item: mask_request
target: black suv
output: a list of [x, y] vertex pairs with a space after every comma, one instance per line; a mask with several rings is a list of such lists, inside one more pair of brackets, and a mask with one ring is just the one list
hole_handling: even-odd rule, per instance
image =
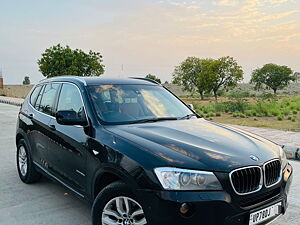
[[31, 91], [21, 108], [19, 115], [16, 135], [17, 153], [17, 167], [21, 180], [26, 183], [32, 183], [45, 175], [60, 183], [79, 196], [92, 204], [92, 219], [93, 225], [205, 225], [249, 225], [269, 223], [285, 212], [287, 207], [287, 196], [292, 178], [292, 169], [281, 147], [253, 134], [224, 125], [208, 121], [199, 116], [187, 105], [161, 85], [151, 80], [136, 78], [121, 79], [85, 78], [67, 76], [43, 80]]

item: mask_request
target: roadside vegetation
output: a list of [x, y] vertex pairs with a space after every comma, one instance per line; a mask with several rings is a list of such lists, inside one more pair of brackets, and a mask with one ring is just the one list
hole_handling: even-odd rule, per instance
[[300, 95], [290, 96], [279, 96], [271, 94], [265, 94], [258, 96], [251, 96], [246, 93], [236, 93], [226, 96], [220, 97], [218, 102], [213, 101], [211, 97], [208, 97], [204, 102], [195, 96], [193, 97], [182, 96], [182, 99], [187, 103], [193, 103], [196, 113], [205, 118], [218, 122], [235, 124], [248, 126], [265, 127], [288, 130], [300, 131]]
[[194, 57], [189, 57], [178, 66], [175, 69], [173, 73], [173, 83], [181, 86], [183, 90], [191, 94], [191, 96], [181, 96], [186, 103], [193, 103], [196, 112], [204, 118], [223, 123], [227, 123], [250, 126], [290, 130], [300, 130], [300, 122], [299, 118], [300, 112], [300, 96], [279, 96], [277, 91], [285, 88], [293, 82], [297, 80], [297, 76], [290, 67], [269, 63], [257, 69], [252, 72], [250, 82], [253, 86], [254, 91], [262, 91], [272, 90], [273, 94], [269, 93], [258, 95], [243, 91], [232, 91], [243, 78], [243, 71], [234, 58], [227, 56], [216, 59], [201, 59]]

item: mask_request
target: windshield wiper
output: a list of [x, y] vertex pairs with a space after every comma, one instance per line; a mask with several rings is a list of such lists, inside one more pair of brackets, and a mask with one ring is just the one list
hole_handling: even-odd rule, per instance
[[194, 114], [189, 114], [178, 119], [180, 120], [189, 119], [194, 116], [198, 117], [197, 116], [197, 115], [193, 113]]
[[143, 120], [132, 121], [129, 123], [141, 123], [154, 122], [168, 120], [177, 120], [177, 117], [154, 117], [156, 118], [141, 119]]

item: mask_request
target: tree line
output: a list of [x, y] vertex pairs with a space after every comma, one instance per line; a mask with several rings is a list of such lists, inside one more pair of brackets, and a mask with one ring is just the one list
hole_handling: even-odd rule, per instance
[[[235, 87], [237, 83], [243, 80], [244, 73], [242, 68], [233, 57], [226, 56], [217, 59], [207, 58], [202, 59], [195, 57], [189, 57], [178, 65], [175, 69], [172, 75], [172, 83], [179, 85], [186, 91], [193, 93], [198, 93], [203, 100], [205, 93], [212, 93], [216, 100], [220, 89], [227, 90]], [[39, 70], [44, 76], [48, 78], [56, 76], [70, 75], [83, 76], [99, 76], [103, 74], [105, 70], [103, 62], [102, 56], [99, 52], [89, 51], [87, 53], [79, 49], [72, 49], [68, 46], [64, 47], [59, 44], [46, 49], [42, 56], [38, 61]], [[285, 87], [291, 82], [296, 80], [296, 73], [293, 74], [292, 69], [286, 66], [282, 66], [270, 63], [253, 71], [250, 82], [255, 85], [255, 89], [267, 88], [272, 89], [274, 93]], [[146, 78], [154, 80], [161, 84], [161, 79], [149, 73]], [[23, 84], [29, 84], [30, 81], [27, 75], [24, 79]]]
[[[202, 100], [204, 97], [204, 93], [212, 93], [217, 100], [218, 92], [222, 87], [225, 90], [235, 87], [239, 81], [243, 80], [243, 72], [242, 68], [233, 57], [227, 56], [216, 59], [202, 59], [195, 57], [189, 57], [178, 66], [175, 69], [173, 76], [173, 83], [177, 84], [183, 87], [183, 90], [193, 93], [196, 91], [200, 94]], [[263, 88], [272, 89], [275, 95], [277, 90], [282, 89], [288, 85], [291, 82], [296, 80], [296, 72], [294, 75], [291, 68], [270, 63], [265, 65], [264, 66], [253, 71], [251, 77], [250, 83], [254, 84], [257, 91]]]

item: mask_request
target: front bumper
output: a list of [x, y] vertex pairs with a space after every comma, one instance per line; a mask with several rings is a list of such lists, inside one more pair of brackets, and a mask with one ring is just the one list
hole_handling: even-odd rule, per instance
[[[141, 190], [137, 192], [139, 198], [144, 208], [149, 225], [161, 225], [165, 224], [176, 225], [244, 225], [248, 225], [250, 213], [260, 210], [282, 201], [282, 214], [284, 214], [288, 206], [287, 201], [287, 197], [292, 180], [293, 170], [290, 164], [288, 165], [283, 174], [283, 178], [281, 182], [275, 186], [269, 189], [265, 189], [245, 197], [238, 196], [233, 192], [231, 192], [229, 187], [223, 188], [230, 191], [200, 192], [188, 192], [166, 191], [151, 191]], [[187, 203], [189, 207], [190, 211], [184, 215], [179, 211], [183, 203]], [[273, 218], [261, 224], [266, 224], [275, 219]]]

